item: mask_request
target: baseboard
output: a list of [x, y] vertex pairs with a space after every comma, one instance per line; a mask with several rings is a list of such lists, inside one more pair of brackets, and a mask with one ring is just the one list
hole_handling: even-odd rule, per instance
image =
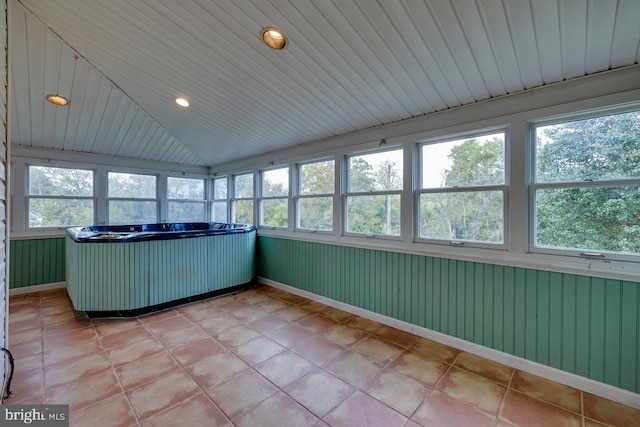
[[9, 296], [12, 296], [25, 294], [44, 291], [65, 288], [66, 286], [66, 282], [56, 282], [52, 283], [37, 285], [9, 289]]
[[425, 338], [465, 351], [538, 376], [635, 408], [640, 409], [640, 395], [632, 392], [538, 363], [483, 346], [438, 332], [341, 302], [268, 279], [259, 277], [258, 282], [331, 306]]

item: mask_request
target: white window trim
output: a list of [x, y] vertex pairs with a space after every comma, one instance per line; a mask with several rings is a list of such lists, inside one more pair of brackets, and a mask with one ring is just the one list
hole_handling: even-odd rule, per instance
[[[88, 167], [79, 167], [76, 165], [64, 165], [52, 164], [48, 162], [26, 162], [24, 168], [24, 219], [23, 217], [25, 231], [29, 232], [48, 233], [66, 230], [68, 228], [86, 224], [78, 224], [66, 226], [40, 227], [29, 227], [29, 208], [31, 199], [80, 200], [91, 200], [93, 204], [93, 221], [95, 224], [96, 218], [96, 169]], [[34, 195], [30, 194], [30, 166], [39, 167], [46, 167], [62, 169], [79, 170], [92, 172], [93, 180], [92, 196], [76, 196], [54, 195]]]
[[632, 263], [640, 263], [640, 254], [629, 254], [618, 252], [594, 250], [575, 248], [558, 248], [536, 246], [536, 191], [543, 189], [595, 188], [602, 187], [640, 186], [640, 178], [619, 178], [585, 181], [537, 182], [536, 177], [537, 164], [536, 139], [536, 129], [540, 127], [576, 121], [586, 120], [605, 116], [640, 111], [640, 103], [609, 106], [551, 116], [529, 121], [527, 136], [527, 149], [530, 167], [528, 171], [528, 251], [533, 254], [570, 257], [603, 262], [618, 261]]
[[[415, 179], [417, 188], [413, 199], [413, 207], [415, 212], [414, 233], [414, 242], [441, 245], [446, 245], [459, 248], [466, 247], [473, 247], [506, 251], [509, 246], [510, 225], [509, 216], [509, 199], [511, 160], [510, 137], [508, 125], [497, 126], [430, 139], [419, 140], [416, 144], [416, 148], [413, 152], [417, 166]], [[499, 243], [461, 239], [448, 239], [428, 238], [420, 236], [420, 195], [425, 194], [437, 194], [461, 192], [488, 192], [490, 191], [501, 191], [503, 198], [503, 241]], [[423, 167], [422, 148], [427, 145], [433, 145], [457, 140], [478, 138], [501, 132], [504, 136], [504, 183], [491, 185], [476, 185], [449, 187], [423, 187], [422, 176]]]
[[[257, 221], [254, 221], [259, 229], [271, 229], [288, 230], [292, 229], [292, 212], [291, 208], [292, 192], [292, 178], [291, 167], [288, 165], [281, 165], [277, 166], [273, 166], [267, 169], [261, 169], [259, 172], [259, 193], [256, 199], [258, 214]], [[286, 196], [282, 195], [274, 196], [264, 196], [264, 175], [266, 172], [287, 169], [288, 190]], [[267, 224], [264, 223], [264, 201], [274, 201], [277, 200], [285, 200], [287, 205], [287, 226], [279, 226]]]
[[[343, 220], [341, 226], [342, 236], [360, 238], [385, 240], [394, 241], [402, 241], [408, 227], [403, 221], [405, 204], [403, 201], [407, 196], [407, 187], [411, 188], [411, 183], [405, 182], [407, 174], [405, 173], [406, 165], [405, 146], [398, 144], [390, 144], [384, 139], [379, 141], [376, 148], [357, 151], [352, 151], [344, 154], [342, 164], [344, 174], [343, 191], [340, 195], [341, 204], [340, 208]], [[348, 205], [347, 200], [349, 197], [368, 196], [386, 196], [389, 195], [400, 195], [400, 233], [396, 235], [377, 233], [363, 233], [348, 231]], [[350, 158], [388, 152], [392, 151], [401, 151], [402, 157], [402, 189], [397, 190], [379, 191], [362, 191], [356, 192], [350, 191]]]
[[[166, 178], [166, 188], [167, 200], [166, 204], [167, 206], [167, 210], [166, 217], [168, 222], [177, 222], [173, 221], [169, 218], [170, 212], [170, 207], [171, 203], [197, 203], [202, 204], [203, 214], [202, 222], [206, 222], [209, 217], [207, 211], [207, 179], [205, 178], [185, 176], [169, 175]], [[203, 187], [203, 198], [197, 199], [182, 198], [182, 199], [173, 198], [169, 198], [168, 196], [169, 178], [197, 180], [202, 181]]]
[[[123, 170], [118, 169], [116, 170], [107, 170], [106, 177], [106, 214], [106, 221], [108, 225], [112, 225], [109, 215], [110, 201], [121, 201], [144, 202], [154, 201], [156, 205], [156, 223], [166, 222], [166, 214], [161, 216], [161, 207], [159, 195], [162, 193], [166, 195], [166, 179], [164, 180], [164, 191], [160, 188], [161, 184], [160, 185], [161, 180], [158, 174], [123, 171]], [[155, 198], [137, 198], [115, 197], [109, 197], [109, 173], [113, 173], [137, 175], [153, 176], [155, 180]], [[160, 218], [164, 217], [164, 221]]]
[[[336, 191], [337, 181], [337, 175], [338, 163], [334, 157], [318, 158], [302, 162], [295, 163], [295, 184], [292, 199], [294, 206], [294, 213], [293, 230], [304, 233], [334, 234], [336, 227], [336, 220], [335, 209], [337, 193]], [[299, 203], [301, 199], [312, 199], [315, 198], [332, 198], [332, 214], [332, 229], [326, 230], [306, 228], [300, 227], [300, 214]], [[302, 194], [301, 190], [302, 180], [302, 167], [318, 163], [326, 163], [333, 162], [334, 180], [333, 192], [329, 193], [324, 193]]]
[[[231, 218], [230, 205], [229, 189], [231, 188], [230, 180], [229, 176], [225, 175], [220, 176], [215, 176], [211, 177], [210, 182], [210, 191], [207, 198], [209, 202], [209, 214], [208, 219], [214, 221], [221, 222], [214, 218], [214, 205], [217, 203], [225, 203], [225, 219], [223, 222], [229, 222], [229, 218]], [[226, 180], [226, 193], [224, 198], [215, 198], [215, 184], [216, 180]]]
[[[235, 208], [237, 201], [251, 201], [252, 205], [253, 223], [256, 224], [256, 214], [257, 216], [256, 207], [256, 174], [253, 170], [248, 172], [244, 172], [236, 173], [231, 175], [228, 184], [227, 194], [231, 194], [233, 196], [229, 198], [229, 218], [230, 222], [237, 223]], [[252, 197], [236, 197], [235, 185], [236, 177], [245, 175], [252, 175]]]

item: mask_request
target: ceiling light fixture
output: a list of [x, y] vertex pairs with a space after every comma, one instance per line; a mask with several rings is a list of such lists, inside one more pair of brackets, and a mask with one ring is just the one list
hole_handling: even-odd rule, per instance
[[188, 107], [190, 104], [188, 100], [186, 98], [182, 97], [179, 97], [175, 99], [175, 101], [179, 106], [184, 107]]
[[69, 100], [66, 98], [58, 95], [50, 94], [46, 96], [46, 100], [51, 103], [58, 106], [65, 106], [69, 104]]
[[288, 44], [288, 40], [282, 31], [274, 27], [267, 27], [262, 30], [262, 38], [263, 42], [273, 49], [279, 50], [285, 48]]

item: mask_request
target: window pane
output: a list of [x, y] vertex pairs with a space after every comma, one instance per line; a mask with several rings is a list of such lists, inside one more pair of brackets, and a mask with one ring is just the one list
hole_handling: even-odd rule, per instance
[[313, 197], [311, 198], [302, 198], [298, 200], [299, 220], [299, 228], [303, 229], [320, 230], [324, 230], [329, 231], [333, 230], [333, 197]]
[[289, 177], [288, 168], [282, 168], [278, 169], [265, 171], [262, 174], [262, 193], [263, 197], [269, 197], [288, 196], [288, 189]]
[[203, 222], [205, 219], [205, 202], [182, 202], [168, 201], [169, 213], [169, 222]]
[[456, 240], [478, 241], [494, 243], [502, 243], [504, 239], [503, 228], [504, 219], [503, 208], [503, 193], [499, 191], [480, 191], [476, 192], [436, 193], [420, 194], [420, 237], [437, 239]]
[[318, 162], [310, 164], [305, 164], [300, 166], [300, 195], [326, 194], [330, 194], [335, 192], [335, 178], [334, 161], [326, 161], [324, 162]]
[[234, 177], [234, 198], [253, 198], [253, 174], [251, 173], [249, 174], [239, 175]]
[[67, 199], [45, 198], [30, 198], [28, 207], [29, 213], [28, 225], [30, 228], [47, 227], [58, 227], [81, 226], [92, 225], [94, 220], [93, 207], [93, 200], [87, 199]]
[[204, 179], [182, 178], [169, 177], [167, 183], [167, 197], [170, 199], [197, 199], [201, 200], [205, 198], [204, 193]]
[[109, 203], [109, 223], [113, 225], [120, 224], [151, 224], [157, 222], [157, 202], [153, 201], [140, 201], [118, 200], [111, 200]]
[[262, 225], [266, 225], [280, 227], [284, 227], [288, 226], [288, 199], [268, 199], [262, 201]]
[[70, 169], [62, 168], [35, 166], [29, 166], [29, 195], [55, 195], [68, 196], [93, 197], [93, 171], [89, 170]]
[[393, 235], [395, 236], [400, 235], [400, 195], [354, 196], [347, 198], [347, 214], [348, 218], [347, 231], [357, 233]]
[[212, 203], [212, 221], [221, 222], [228, 222], [227, 213], [227, 201], [217, 201]]
[[151, 175], [145, 175], [122, 173], [108, 172], [108, 197], [127, 198], [156, 198], [156, 177]]
[[253, 200], [239, 200], [234, 202], [233, 207], [233, 222], [237, 223], [246, 224], [253, 224]]
[[551, 189], [540, 189], [536, 191], [536, 247], [571, 248], [598, 251], [612, 251], [630, 253], [640, 253], [640, 187], [602, 187]]
[[354, 156], [349, 158], [349, 192], [355, 192], [386, 191], [402, 190], [403, 167], [402, 150], [395, 150], [359, 156]]
[[497, 185], [505, 183], [504, 164], [504, 132], [467, 139], [463, 139], [439, 143], [422, 145], [422, 188], [435, 188], [460, 186]]
[[227, 197], [227, 178], [225, 177], [223, 178], [218, 178], [214, 179], [213, 183], [214, 187], [214, 200], [219, 200], [228, 198]]
[[640, 111], [632, 112], [546, 126], [536, 127], [536, 182], [557, 182], [640, 177]]

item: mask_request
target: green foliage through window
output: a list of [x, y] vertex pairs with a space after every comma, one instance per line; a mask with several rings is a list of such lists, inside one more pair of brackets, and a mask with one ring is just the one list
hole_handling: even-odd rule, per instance
[[504, 133], [496, 133], [470, 138], [422, 145], [421, 153], [422, 173], [422, 189], [419, 198], [419, 236], [426, 239], [459, 240], [500, 244], [504, 242], [504, 214], [505, 154]]
[[27, 208], [28, 212], [28, 228], [64, 227], [86, 225], [92, 225], [94, 221], [94, 203], [93, 199], [94, 173], [90, 170], [75, 169], [39, 166], [30, 166], [29, 171]]
[[640, 112], [636, 111], [538, 127], [535, 130], [536, 137], [535, 202], [535, 246], [540, 247], [640, 254]]
[[300, 197], [298, 200], [298, 228], [307, 230], [328, 231], [333, 231], [333, 195], [335, 191], [335, 162], [331, 160], [304, 164], [300, 165], [299, 171], [300, 185]]
[[400, 149], [357, 156], [353, 156], [348, 158], [349, 172], [349, 195], [346, 199], [347, 207], [347, 232], [396, 236], [401, 235], [401, 198], [400, 193], [403, 187], [403, 151]]
[[262, 171], [262, 191], [260, 224], [265, 226], [284, 227], [288, 227], [288, 206], [289, 184], [289, 172], [288, 167]]
[[155, 200], [157, 192], [156, 187], [156, 176], [152, 175], [147, 175], [113, 172], [109, 172], [107, 177], [108, 181], [108, 214], [109, 224], [137, 224], [154, 223], [158, 222], [158, 202]]

